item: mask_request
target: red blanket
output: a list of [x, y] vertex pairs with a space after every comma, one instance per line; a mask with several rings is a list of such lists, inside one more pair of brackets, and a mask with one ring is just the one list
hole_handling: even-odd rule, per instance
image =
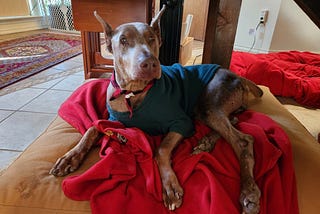
[[[89, 127], [93, 125], [106, 134], [101, 141], [100, 160], [83, 174], [66, 178], [63, 183], [63, 190], [66, 196], [75, 200], [90, 200], [92, 213], [169, 213], [162, 203], [161, 182], [156, 162], [153, 158], [153, 151], [160, 144], [162, 136], [149, 136], [136, 128], [125, 128], [122, 124], [106, 120], [105, 97], [106, 89], [109, 82], [105, 80], [95, 80], [85, 84], [75, 91], [71, 96], [61, 107], [59, 111], [60, 116], [83, 133]], [[172, 156], [172, 165], [185, 192], [182, 206], [175, 211], [175, 213], [240, 213], [241, 208], [239, 202], [240, 188], [239, 165], [231, 146], [222, 139], [218, 141], [212, 152], [195, 155], [189, 154], [200, 138], [210, 131], [207, 127], [195, 121], [196, 125], [196, 134], [192, 137], [184, 140], [175, 150]], [[255, 139], [254, 149], [256, 162], [254, 170], [256, 181], [262, 192], [261, 201], [261, 213], [269, 214], [298, 213], [297, 195], [293, 165], [291, 146], [288, 137], [280, 127], [268, 117], [262, 114], [251, 111], [247, 111], [239, 115], [239, 121], [237, 128], [252, 135]]]
[[263, 54], [254, 54], [243, 52], [237, 52], [233, 52], [230, 69], [239, 75], [254, 81], [256, 84], [260, 84], [269, 87], [271, 92], [275, 95], [294, 98], [299, 103], [309, 107], [320, 108], [320, 55], [318, 54], [307, 52], [300, 52], [294, 51]]

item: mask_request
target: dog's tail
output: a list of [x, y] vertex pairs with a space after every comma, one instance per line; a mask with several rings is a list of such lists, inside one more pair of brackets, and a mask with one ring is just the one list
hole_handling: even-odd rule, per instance
[[263, 93], [262, 89], [253, 82], [252, 81], [245, 78], [240, 77], [241, 79], [242, 85], [256, 97], [260, 97], [264, 94]]

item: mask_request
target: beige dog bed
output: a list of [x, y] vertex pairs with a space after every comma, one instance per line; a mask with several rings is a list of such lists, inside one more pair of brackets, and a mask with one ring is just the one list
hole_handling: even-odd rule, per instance
[[[0, 177], [0, 214], [13, 213], [47, 213], [90, 213], [90, 207], [89, 202], [85, 202], [73, 201], [65, 197], [61, 189], [61, 183], [64, 178], [56, 178], [48, 173], [55, 161], [78, 142], [81, 136], [75, 129], [59, 117], [57, 117], [42, 135], [31, 144], [13, 164], [11, 164], [7, 170], [3, 171]], [[264, 93], [261, 101], [256, 101], [250, 105], [250, 109], [264, 113], [268, 115], [280, 124], [289, 136], [292, 143], [295, 170], [297, 182], [298, 197], [300, 213], [309, 214], [314, 214], [319, 213], [320, 207], [319, 199], [320, 193], [320, 146], [301, 124], [285, 109], [269, 91], [267, 87], [263, 87]], [[100, 148], [95, 148], [88, 156], [82, 166], [75, 174], [78, 174], [84, 171], [94, 164], [99, 158], [98, 152]]]

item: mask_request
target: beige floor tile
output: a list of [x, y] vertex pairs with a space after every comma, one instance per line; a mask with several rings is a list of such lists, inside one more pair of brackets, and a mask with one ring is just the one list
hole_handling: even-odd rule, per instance
[[48, 82], [48, 81], [60, 78], [65, 77], [74, 73], [81, 71], [83, 72], [83, 66], [78, 66], [78, 67], [66, 70], [62, 70], [51, 68], [49, 68], [34, 75], [28, 78], [22, 80], [5, 88], [0, 90], [0, 96], [31, 87], [38, 84]]
[[61, 104], [70, 96], [71, 92], [69, 91], [49, 90], [44, 93], [32, 101], [22, 108], [23, 111], [37, 112], [46, 113], [56, 114]]
[[0, 150], [0, 172], [8, 167], [21, 153], [21, 152]]
[[12, 93], [1, 96], [0, 97], [0, 109], [13, 110], [17, 110], [38, 96], [46, 90], [42, 89], [28, 88], [26, 89], [20, 90]]
[[39, 136], [46, 128], [49, 124], [56, 116], [53, 114], [47, 114], [27, 112], [16, 112], [0, 124], [0, 148], [2, 149], [11, 150], [22, 151], [29, 145], [33, 142], [35, 138]]
[[81, 85], [83, 84], [84, 80], [84, 79], [83, 75], [71, 75], [67, 77], [54, 86], [52, 89], [64, 90], [73, 91]]
[[0, 123], [2, 121], [12, 114], [14, 111], [4, 110], [0, 110]]
[[72, 75], [82, 76], [84, 80], [84, 71], [82, 70], [80, 71], [75, 73]]
[[32, 88], [37, 88], [48, 89], [52, 87], [64, 79], [66, 77], [62, 77], [62, 78], [55, 79], [48, 81], [47, 81], [43, 83], [37, 84], [30, 87]]
[[49, 76], [58, 74], [64, 72], [63, 70], [57, 69], [53, 67], [49, 68], [36, 74], [36, 75], [30, 77], [29, 79], [36, 79], [43, 78]]
[[81, 54], [79, 55], [74, 57], [69, 60], [73, 61], [78, 62], [82, 64], [83, 64], [83, 55]]
[[79, 67], [83, 65], [81, 62], [71, 61], [73, 60], [68, 60], [66, 61], [65, 61], [57, 65], [52, 67], [53, 69], [64, 70], [72, 69], [78, 67]]

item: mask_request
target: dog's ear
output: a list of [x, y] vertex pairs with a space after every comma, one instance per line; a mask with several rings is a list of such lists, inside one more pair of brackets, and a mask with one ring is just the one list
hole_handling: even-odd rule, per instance
[[163, 5], [162, 9], [158, 12], [152, 20], [150, 25], [153, 29], [157, 35], [159, 40], [160, 46], [162, 42], [161, 35], [161, 28], [160, 23], [161, 17], [164, 12], [166, 8], [166, 5]]
[[100, 15], [98, 15], [97, 11], [94, 11], [94, 15], [98, 21], [99, 21], [103, 28], [104, 34], [106, 41], [106, 45], [108, 49], [109, 52], [112, 53], [112, 48], [111, 41], [113, 33], [113, 31], [111, 27], [108, 23], [104, 21]]

